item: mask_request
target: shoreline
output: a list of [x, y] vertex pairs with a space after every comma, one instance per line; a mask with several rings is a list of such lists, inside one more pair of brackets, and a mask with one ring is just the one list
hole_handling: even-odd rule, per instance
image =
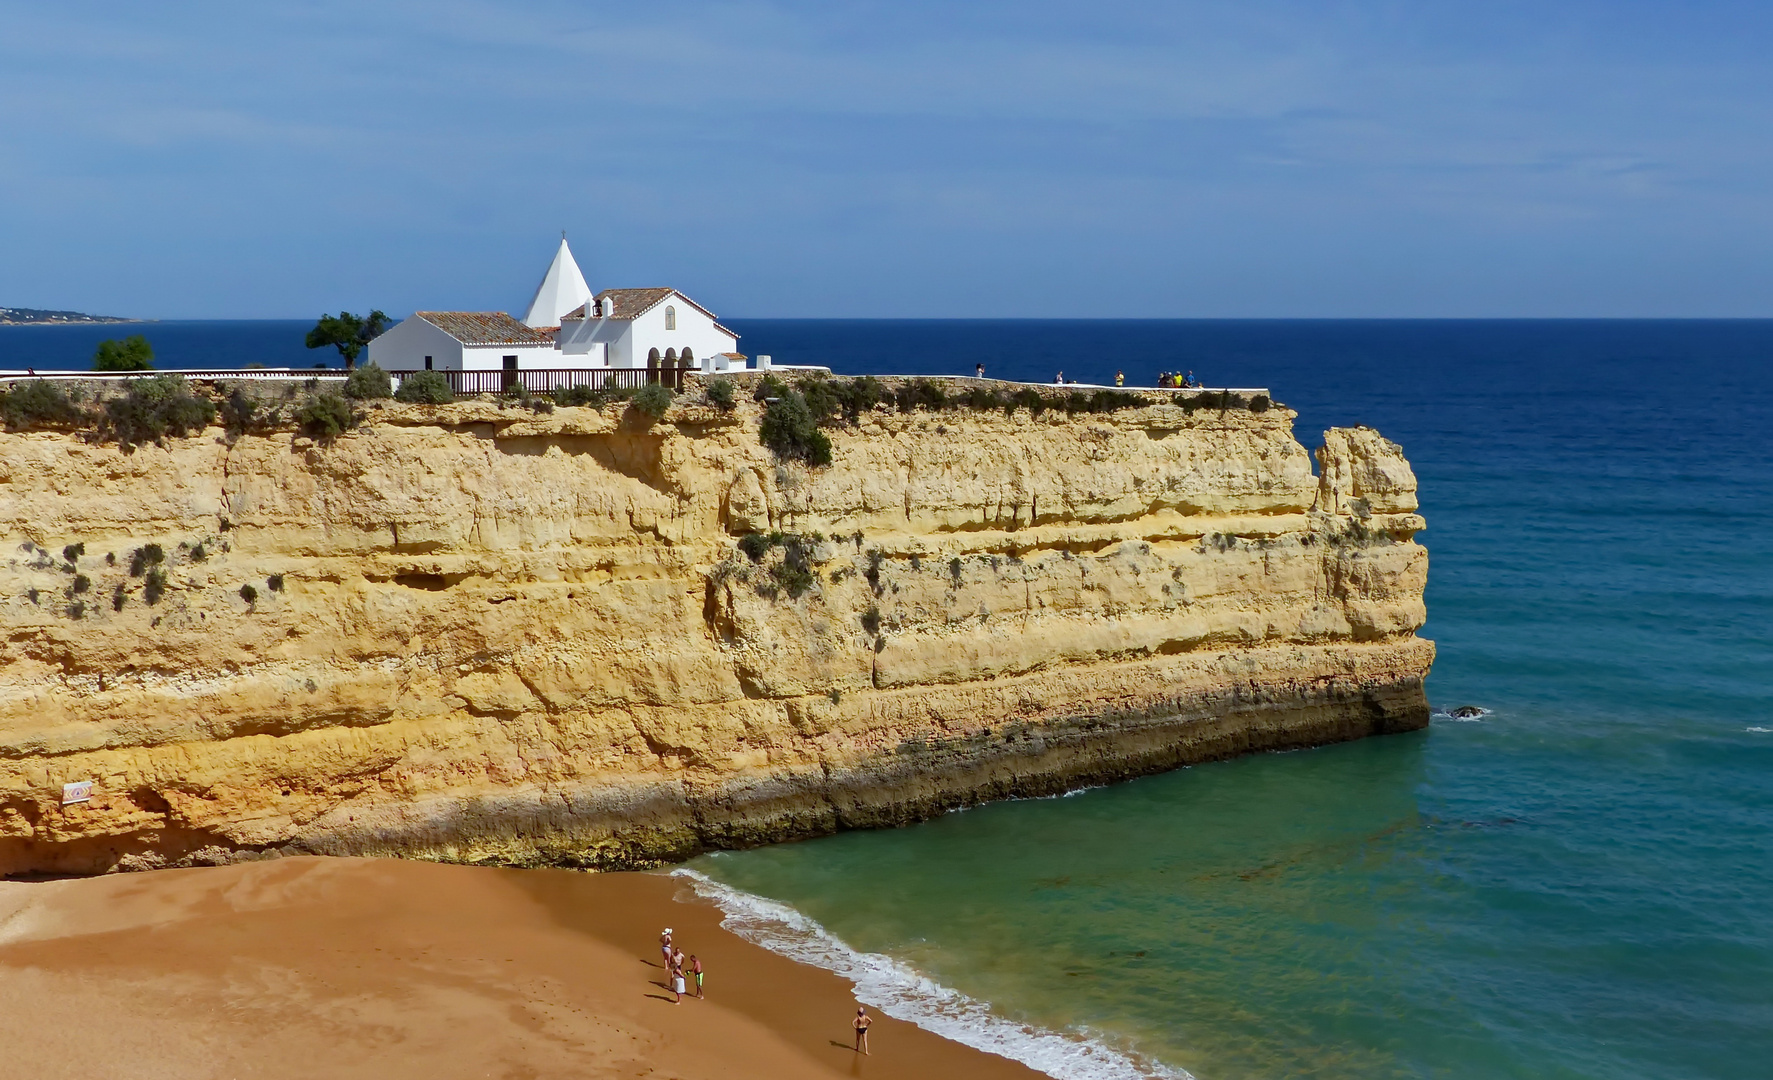
[[[721, 928], [722, 910], [688, 895], [681, 879], [659, 874], [496, 869], [380, 859], [296, 857], [221, 866], [58, 881], [0, 883], [0, 1032], [21, 1075], [51, 1078], [127, 1073], [142, 1078], [202, 1076], [430, 1078], [439, 1075], [649, 1075], [769, 1080], [860, 1075], [882, 1080], [965, 1075], [989, 1080], [1030, 1080], [1043, 1074], [1017, 1062], [962, 1045], [873, 1009], [872, 1055], [858, 1059], [846, 1040], [856, 1003], [851, 983], [837, 974], [783, 957]], [[667, 921], [708, 967], [708, 1000], [671, 1005], [657, 958], [657, 933]]]

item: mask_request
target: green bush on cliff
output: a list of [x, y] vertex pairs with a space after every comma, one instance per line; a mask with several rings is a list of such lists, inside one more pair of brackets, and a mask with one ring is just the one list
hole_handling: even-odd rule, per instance
[[782, 541], [782, 533], [765, 534], [761, 533], [752, 533], [740, 538], [737, 549], [753, 563], [759, 563], [774, 545]]
[[47, 380], [37, 379], [14, 385], [10, 391], [0, 396], [0, 412], [8, 429], [17, 430], [40, 426], [66, 427], [78, 423], [82, 418], [82, 411], [73, 399], [59, 386]]
[[100, 433], [101, 440], [115, 440], [127, 453], [139, 445], [157, 444], [167, 437], [182, 437], [205, 428], [215, 419], [216, 409], [212, 402], [192, 396], [182, 378], [171, 374], [133, 380], [122, 395], [105, 401]]
[[163, 548], [158, 544], [151, 543], [136, 549], [132, 554], [129, 570], [130, 575], [134, 577], [142, 576], [145, 570], [163, 563], [165, 558]]
[[673, 394], [670, 389], [659, 383], [649, 383], [637, 391], [631, 400], [630, 405], [634, 410], [656, 422], [663, 418], [671, 403]]
[[374, 362], [349, 372], [345, 380], [344, 393], [346, 397], [356, 400], [388, 399], [392, 394], [391, 379], [387, 372]]
[[815, 417], [800, 393], [785, 389], [781, 396], [766, 407], [759, 431], [760, 441], [781, 459], [802, 461], [811, 466], [827, 466], [832, 462], [831, 441], [818, 427]]
[[783, 539], [783, 556], [780, 562], [771, 567], [769, 572], [772, 581], [792, 598], [797, 599], [808, 591], [817, 580], [817, 575], [812, 571], [808, 546], [801, 536], [789, 535]]
[[736, 396], [734, 387], [730, 379], [722, 378], [716, 378], [709, 381], [706, 386], [706, 394], [711, 404], [723, 411], [732, 411], [736, 404]]
[[400, 402], [441, 405], [453, 403], [455, 397], [447, 379], [442, 373], [435, 371], [421, 371], [404, 377], [393, 397]]
[[332, 391], [318, 395], [302, 406], [296, 413], [297, 424], [302, 433], [321, 442], [328, 442], [354, 427], [358, 421], [345, 398]]

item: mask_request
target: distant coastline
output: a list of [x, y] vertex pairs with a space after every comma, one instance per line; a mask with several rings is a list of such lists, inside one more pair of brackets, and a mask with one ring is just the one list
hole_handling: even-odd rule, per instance
[[138, 323], [150, 320], [120, 317], [94, 315], [71, 311], [0, 307], [0, 326], [27, 325], [81, 325]]

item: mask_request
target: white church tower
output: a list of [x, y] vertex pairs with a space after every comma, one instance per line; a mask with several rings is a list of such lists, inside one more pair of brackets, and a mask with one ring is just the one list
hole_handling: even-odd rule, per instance
[[560, 327], [563, 317], [591, 301], [593, 296], [570, 250], [564, 232], [559, 247], [522, 321], [531, 328]]

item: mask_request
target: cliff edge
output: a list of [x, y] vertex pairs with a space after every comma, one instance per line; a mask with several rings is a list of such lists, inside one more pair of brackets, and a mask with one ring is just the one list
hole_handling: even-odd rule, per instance
[[[879, 409], [833, 431], [830, 467], [778, 463], [759, 443], [757, 404], [678, 404], [658, 423], [618, 406], [535, 412], [492, 403], [375, 406], [364, 426], [323, 446], [288, 431], [230, 437], [218, 429], [129, 452], [51, 431], [0, 433], [0, 872], [84, 872], [223, 861], [269, 852], [384, 854], [504, 864], [640, 866], [709, 849], [909, 821], [985, 799], [1047, 793], [1244, 752], [1316, 744], [1424, 726], [1432, 643], [1419, 638], [1426, 568], [1412, 471], [1398, 448], [1367, 428], [1328, 431], [1315, 475], [1286, 408], [1202, 410], [1161, 403], [1102, 415]], [[62, 784], [93, 780], [92, 801], [62, 806]]]

